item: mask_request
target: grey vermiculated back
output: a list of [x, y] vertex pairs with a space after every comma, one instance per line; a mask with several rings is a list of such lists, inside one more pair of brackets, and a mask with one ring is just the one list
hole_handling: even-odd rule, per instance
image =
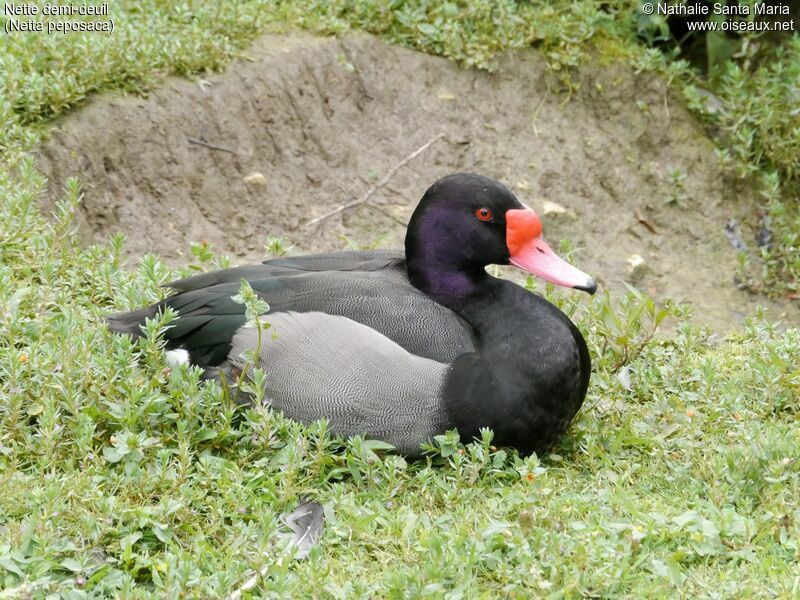
[[[452, 362], [458, 355], [476, 350], [473, 330], [459, 315], [438, 303], [410, 284], [406, 271], [404, 251], [394, 250], [370, 250], [274, 259], [265, 262], [263, 266], [273, 268], [273, 277], [280, 281], [281, 287], [264, 294], [274, 311], [316, 311], [347, 317], [366, 325], [390, 338], [412, 353], [443, 362]], [[391, 298], [391, 310], [387, 312], [387, 302]]]
[[[383, 334], [414, 354], [443, 362], [450, 362], [462, 353], [474, 350], [471, 328], [454, 312], [440, 305], [414, 288], [407, 282], [397, 284], [382, 277], [380, 273], [337, 272], [326, 272], [323, 277], [313, 277], [314, 281], [302, 286], [319, 290], [319, 295], [304, 296], [302, 291], [293, 295], [291, 306], [270, 304], [276, 309], [304, 312], [310, 310], [350, 318]], [[296, 289], [293, 284], [301, 283], [301, 279], [295, 279], [287, 284]], [[283, 299], [277, 293], [266, 298]]]
[[404, 262], [405, 257], [404, 252], [399, 250], [382, 249], [374, 250], [346, 251], [325, 254], [309, 255], [295, 257], [273, 258], [262, 263], [277, 266], [286, 266], [294, 270], [327, 271], [332, 270], [349, 271], [376, 271], [394, 263]]
[[[441, 393], [450, 365], [411, 354], [396, 343], [374, 330], [350, 319], [317, 312], [299, 313], [268, 313], [264, 319], [273, 326], [263, 333], [259, 365], [266, 373], [266, 395], [271, 405], [291, 418], [306, 423], [325, 418], [329, 421], [331, 432], [345, 436], [359, 435], [388, 442], [407, 455], [419, 454], [421, 443], [444, 431], [446, 421], [445, 408]], [[256, 348], [258, 335], [255, 328], [241, 328], [234, 336], [227, 363], [239, 369], [246, 367], [240, 356], [246, 350]]]
[[178, 293], [157, 304], [139, 311], [111, 315], [108, 319], [110, 329], [137, 337], [145, 317], [153, 317], [167, 305], [180, 314], [165, 335], [169, 348], [186, 348], [194, 364], [216, 366], [228, 355], [231, 337], [245, 321], [244, 306], [231, 299], [239, 290], [241, 278], [247, 279], [254, 290], [269, 303], [273, 312], [321, 312], [353, 319], [383, 334], [413, 354], [448, 363], [461, 354], [475, 350], [475, 331], [458, 314], [439, 304], [411, 284], [408, 279], [402, 251], [362, 251], [273, 259], [259, 265], [250, 265], [206, 273], [166, 284]]

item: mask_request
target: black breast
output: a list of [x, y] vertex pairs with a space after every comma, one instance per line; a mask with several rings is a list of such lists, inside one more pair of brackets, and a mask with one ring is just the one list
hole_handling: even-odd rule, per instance
[[487, 299], [473, 304], [463, 313], [478, 332], [478, 351], [461, 356], [453, 366], [445, 388], [450, 417], [465, 442], [479, 435], [480, 428], [489, 427], [494, 431], [497, 444], [517, 447], [522, 452], [541, 451], [553, 443], [567, 428], [582, 404], [588, 387], [591, 364], [585, 340], [573, 323], [557, 308], [542, 298], [508, 282], [493, 282], [491, 286], [500, 286]]

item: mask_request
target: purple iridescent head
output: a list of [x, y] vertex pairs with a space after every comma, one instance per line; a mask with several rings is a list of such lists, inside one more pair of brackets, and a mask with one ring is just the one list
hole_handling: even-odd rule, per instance
[[559, 258], [541, 237], [542, 225], [538, 215], [531, 209], [523, 205], [508, 188], [494, 180], [477, 174], [457, 173], [438, 180], [425, 193], [409, 222], [405, 241], [406, 257], [410, 271], [469, 274], [482, 272], [488, 264], [512, 264], [523, 270], [559, 285], [594, 293], [597, 285], [592, 278]]

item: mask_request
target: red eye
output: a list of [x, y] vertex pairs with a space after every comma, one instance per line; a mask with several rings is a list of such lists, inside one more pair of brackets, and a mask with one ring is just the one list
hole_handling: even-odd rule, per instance
[[475, 210], [475, 215], [479, 220], [484, 221], [489, 221], [492, 217], [492, 213], [490, 209], [486, 208], [479, 208]]

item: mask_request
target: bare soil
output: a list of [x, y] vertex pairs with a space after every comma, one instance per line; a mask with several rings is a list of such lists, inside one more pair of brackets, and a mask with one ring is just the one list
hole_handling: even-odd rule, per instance
[[[443, 175], [457, 171], [476, 171], [504, 181], [527, 203], [542, 213], [547, 200], [562, 206], [567, 212], [545, 216], [545, 235], [555, 247], [562, 238], [578, 248], [573, 261], [597, 278], [602, 288], [620, 290], [625, 281], [661, 299], [670, 297], [693, 305], [696, 320], [721, 331], [738, 322], [758, 304], [767, 305], [770, 316], [800, 323], [798, 304], [771, 302], [735, 288], [736, 252], [722, 230], [730, 219], [740, 222], [743, 241], [755, 252], [756, 201], [751, 191], [725, 180], [706, 132], [657, 76], [635, 73], [630, 65], [586, 65], [573, 78], [580, 90], [568, 95], [535, 49], [509, 53], [495, 73], [460, 69], [448, 60], [389, 45], [361, 33], [337, 39], [300, 35], [263, 37], [225, 72], [194, 81], [173, 78], [148, 97], [102, 95], [58, 124], [40, 150], [39, 165], [49, 179], [49, 202], [55, 202], [67, 176], [79, 175], [86, 191], [79, 226], [88, 241], [104, 242], [113, 231], [126, 233], [128, 260], [152, 251], [174, 264], [185, 262], [190, 242], [206, 240], [240, 262], [264, 259], [267, 236], [283, 237], [297, 253], [345, 248], [341, 234], [364, 243], [388, 233], [383, 247], [401, 246], [405, 223], [426, 187]], [[371, 200], [376, 209], [362, 206], [305, 229], [304, 222], [362, 194], [396, 164], [440, 131], [446, 136], [398, 172]], [[635, 269], [630, 268], [636, 254], [645, 262]]]

